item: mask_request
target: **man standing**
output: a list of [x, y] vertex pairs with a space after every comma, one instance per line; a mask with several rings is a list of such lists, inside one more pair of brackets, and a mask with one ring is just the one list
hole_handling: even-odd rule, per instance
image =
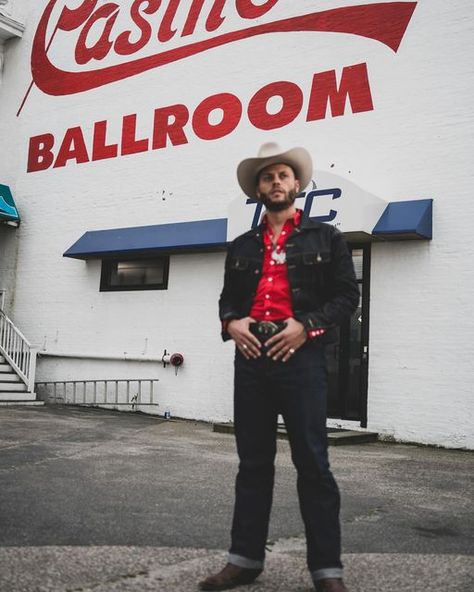
[[295, 197], [311, 180], [313, 168], [310, 154], [302, 147], [283, 152], [275, 143], [262, 145], [258, 157], [247, 159], [240, 163], [237, 173], [239, 184], [247, 196], [260, 200], [267, 210], [261, 224], [233, 241], [226, 257], [224, 285], [219, 304], [224, 340], [232, 339], [236, 343], [234, 394], [235, 433], [240, 463], [236, 483], [236, 496], [228, 562], [222, 571], [200, 582], [200, 590], [224, 590], [253, 582], [263, 570], [265, 551], [272, 500], [278, 414], [283, 416], [296, 469], [299, 501], [307, 539], [307, 563], [317, 592], [347, 592], [342, 580], [342, 566], [340, 558], [339, 492], [328, 462], [326, 426], [326, 400], [327, 382], [323, 345], [336, 340], [336, 327], [349, 318], [358, 305], [359, 293], [351, 256], [341, 235], [333, 226], [311, 220], [295, 207]]

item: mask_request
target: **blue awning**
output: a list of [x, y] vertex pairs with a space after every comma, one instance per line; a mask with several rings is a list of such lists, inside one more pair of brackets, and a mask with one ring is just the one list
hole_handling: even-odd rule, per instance
[[183, 251], [191, 251], [224, 248], [227, 241], [227, 219], [215, 219], [209, 220], [137, 227], [91, 231], [87, 232], [62, 255], [66, 257], [84, 259], [126, 255], [141, 255], [159, 252], [175, 253]]
[[394, 202], [389, 203], [372, 232], [373, 236], [384, 238], [388, 240], [419, 239], [432, 239], [432, 221], [433, 199], [418, 200]]
[[12, 194], [10, 188], [6, 185], [0, 184], [0, 221], [19, 223], [20, 219], [18, 211], [14, 202]]
[[[113, 257], [124, 255], [143, 255], [161, 252], [172, 253], [223, 249], [227, 244], [227, 218], [157, 225], [88, 231], [62, 255], [66, 257], [82, 259]], [[432, 199], [395, 202], [388, 204], [371, 234], [374, 239], [379, 238], [390, 240], [432, 239]]]

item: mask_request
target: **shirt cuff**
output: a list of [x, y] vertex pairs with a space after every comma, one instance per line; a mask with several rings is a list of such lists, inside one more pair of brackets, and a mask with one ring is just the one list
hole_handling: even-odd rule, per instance
[[327, 332], [326, 331], [325, 329], [312, 329], [307, 331], [307, 335], [310, 340], [314, 339], [323, 335]]

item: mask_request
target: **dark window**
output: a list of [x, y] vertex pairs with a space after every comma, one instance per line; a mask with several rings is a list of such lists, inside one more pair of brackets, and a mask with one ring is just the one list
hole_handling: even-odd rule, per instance
[[168, 280], [169, 260], [168, 256], [161, 257], [134, 259], [107, 259], [102, 261], [102, 267], [100, 287], [100, 291], [146, 290], [156, 290], [167, 289]]

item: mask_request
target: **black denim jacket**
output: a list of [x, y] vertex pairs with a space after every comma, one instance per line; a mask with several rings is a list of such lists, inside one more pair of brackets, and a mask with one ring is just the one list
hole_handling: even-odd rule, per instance
[[[294, 318], [303, 323], [306, 329], [325, 328], [327, 333], [317, 339], [318, 343], [331, 343], [337, 340], [336, 327], [349, 318], [358, 306], [359, 298], [359, 290], [355, 276], [352, 258], [341, 233], [331, 225], [311, 220], [303, 216], [300, 226], [295, 228], [286, 243], [286, 254], [288, 269], [288, 276], [291, 292]], [[225, 264], [224, 285], [219, 302], [219, 313], [221, 321], [243, 318], [249, 315], [261, 276], [264, 256], [263, 224], [234, 239], [229, 246]], [[231, 338], [224, 330], [221, 337], [226, 341]]]

